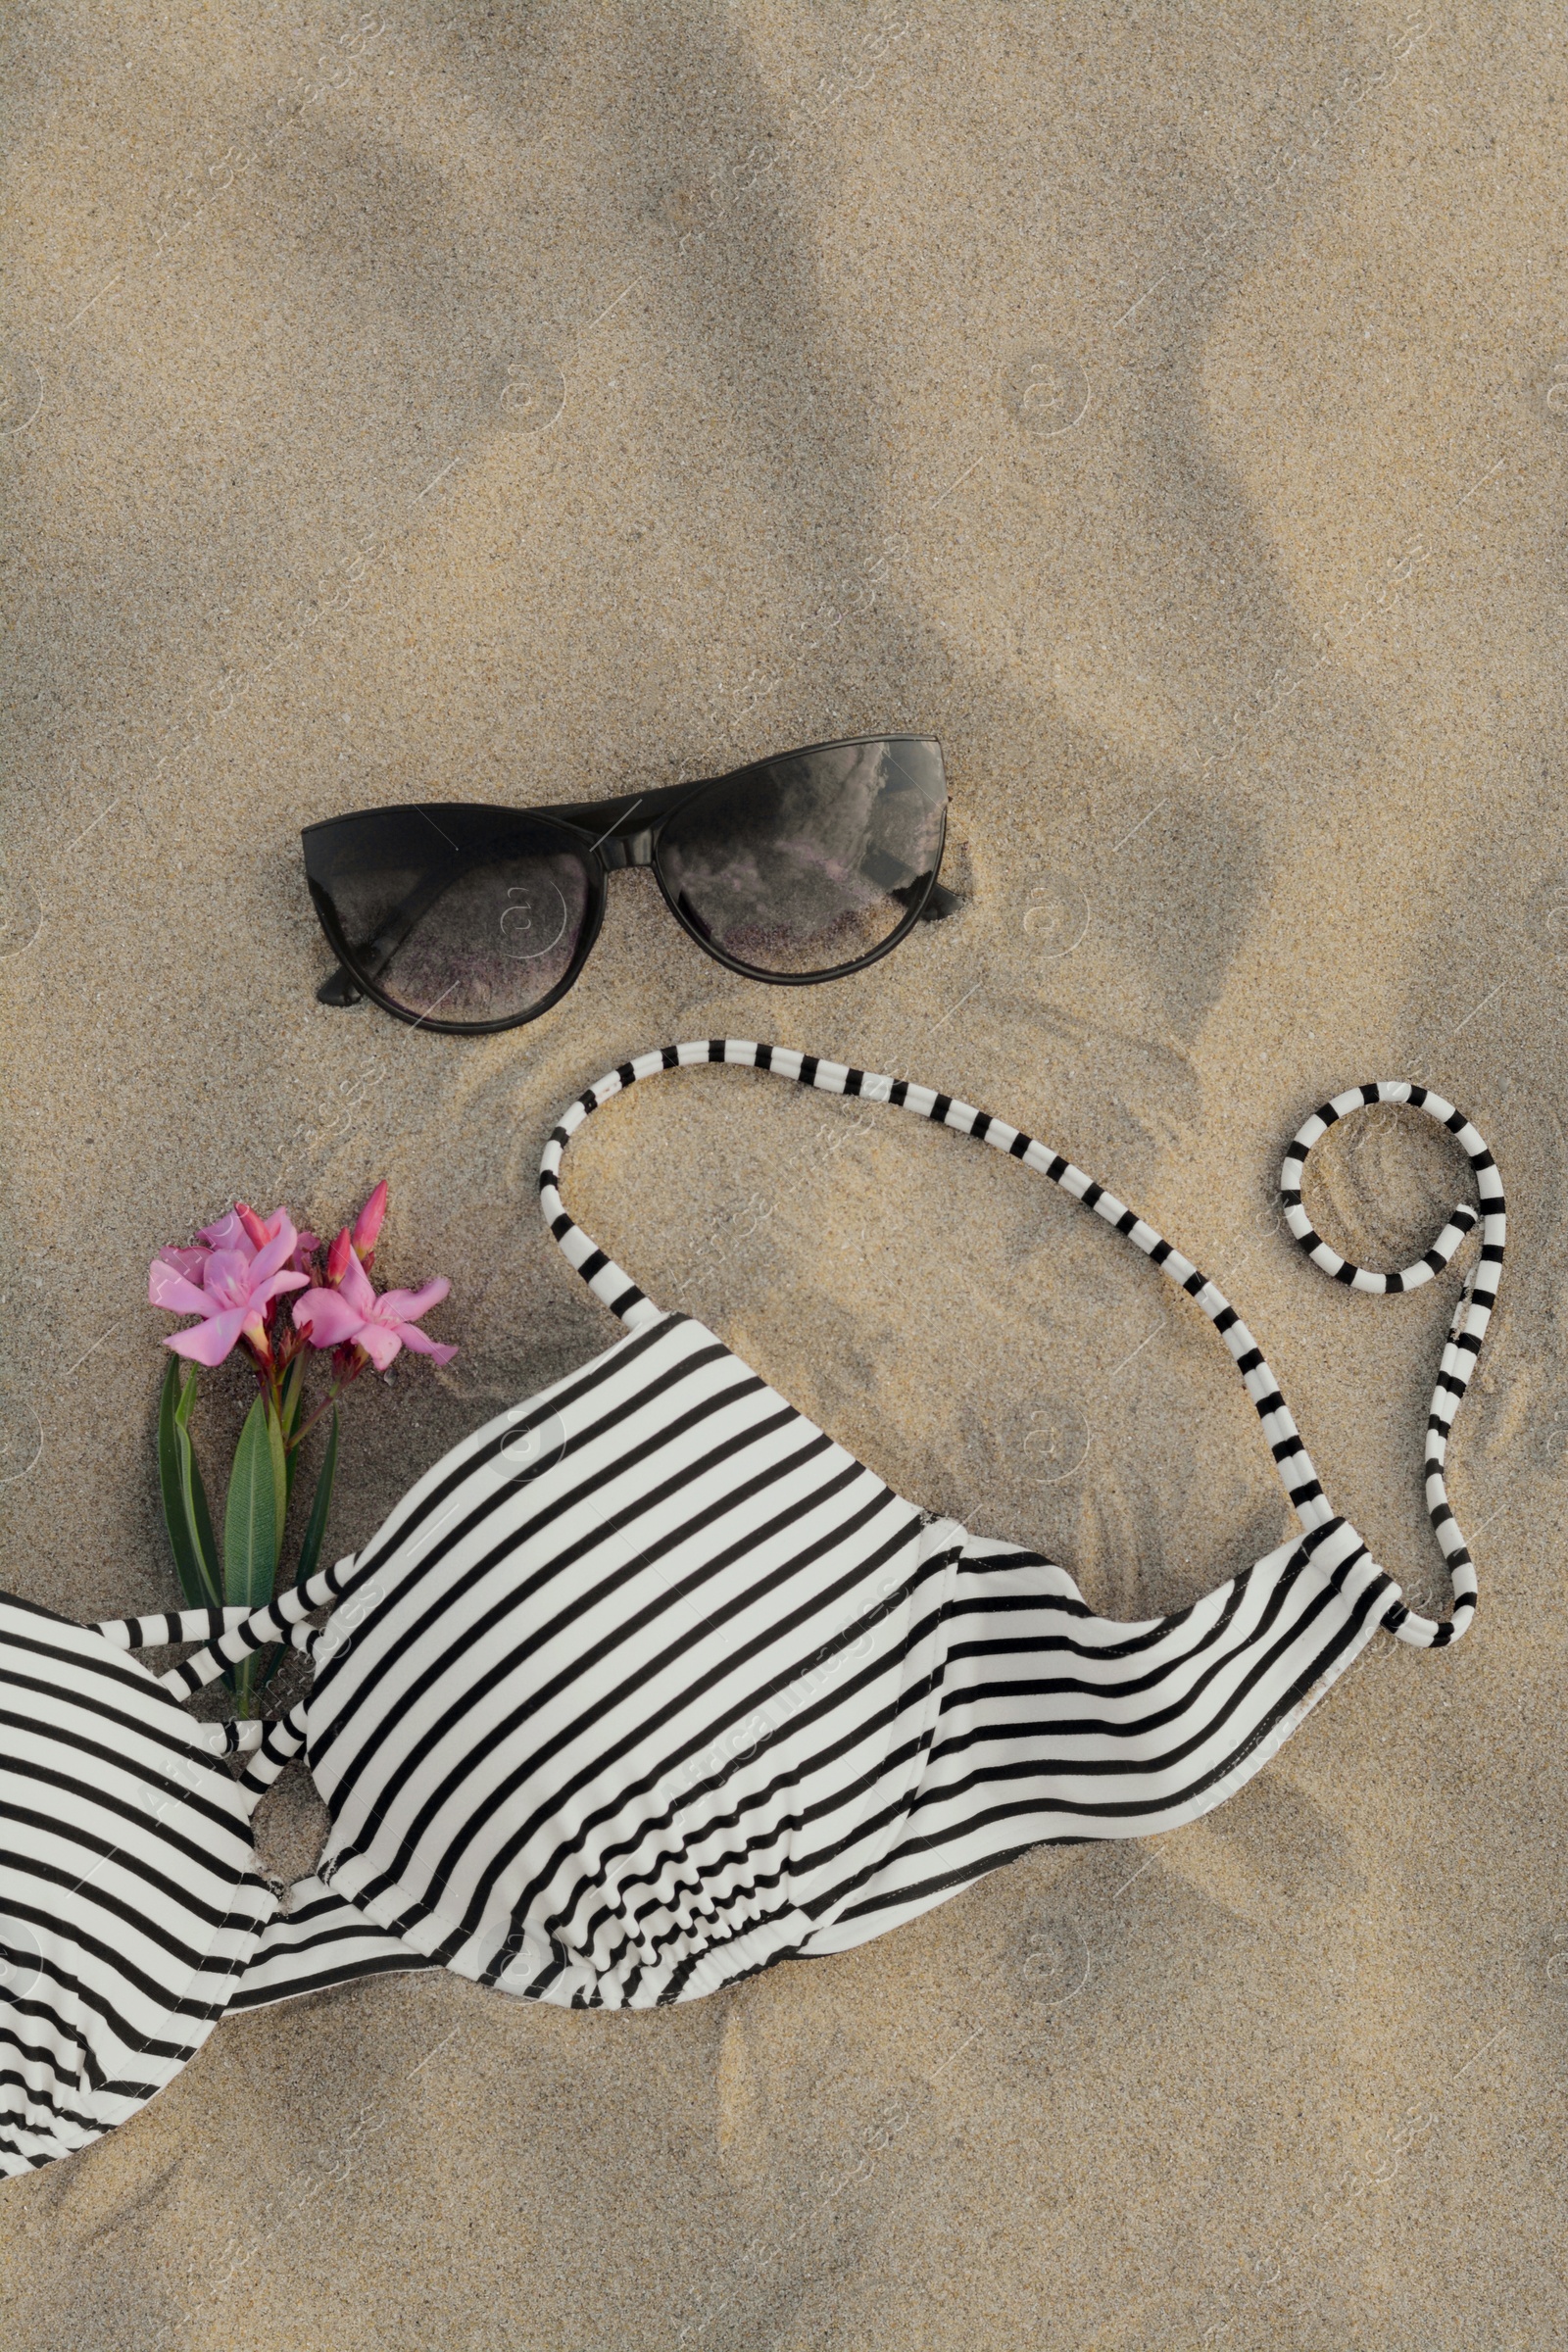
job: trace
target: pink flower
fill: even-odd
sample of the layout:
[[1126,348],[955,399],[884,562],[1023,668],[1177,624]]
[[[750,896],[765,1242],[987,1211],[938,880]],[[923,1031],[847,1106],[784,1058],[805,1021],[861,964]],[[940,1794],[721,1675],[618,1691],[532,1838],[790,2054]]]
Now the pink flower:
[[334,1289],[341,1283],[342,1277],[353,1255],[352,1241],[349,1230],[345,1227],[339,1231],[328,1250],[325,1271],[326,1285]]
[[264,1363],[270,1356],[263,1313],[273,1297],[306,1287],[308,1275],[291,1267],[299,1240],[285,1211],[279,1210],[262,1227],[264,1247],[254,1247],[237,1210],[204,1231],[205,1249],[166,1250],[149,1269],[149,1303],[172,1313],[197,1315],[201,1324],[171,1336],[165,1344],[175,1352],[210,1367],[224,1360],[243,1336]]
[[[265,1221],[242,1202],[199,1233],[197,1244],[187,1248],[165,1247],[160,1259],[193,1282],[200,1283],[209,1258],[219,1250],[236,1251],[249,1260],[278,1236],[288,1219],[285,1210],[279,1209]],[[292,1270],[309,1274],[309,1260],[319,1248],[319,1237],[308,1232],[297,1235],[290,1261]]]
[[374,1189],[360,1211],[350,1237],[354,1251],[364,1265],[370,1264],[387,1208],[388,1185],[384,1178]]
[[231,1210],[214,1224],[202,1230],[195,1245],[185,1248],[166,1247],[160,1253],[161,1262],[196,1284],[201,1284],[207,1263],[216,1249],[237,1250],[247,1257],[254,1256],[255,1251],[236,1210]]
[[434,1342],[416,1328],[417,1319],[448,1296],[450,1285],[446,1278],[435,1279],[416,1291],[391,1290],[378,1297],[357,1256],[350,1254],[336,1289],[313,1288],[293,1304],[293,1323],[318,1350],[352,1343],[362,1348],[377,1371],[385,1371],[404,1346],[444,1365],[457,1351],[456,1348]]

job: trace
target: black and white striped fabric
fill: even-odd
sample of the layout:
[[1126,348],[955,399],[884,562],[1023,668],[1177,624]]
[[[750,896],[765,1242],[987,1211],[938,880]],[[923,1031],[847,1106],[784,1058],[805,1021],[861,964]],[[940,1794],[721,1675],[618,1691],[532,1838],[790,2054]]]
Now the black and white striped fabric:
[[[909,1084],[766,1046],[723,1039],[653,1052],[590,1087],[550,1134],[540,1179],[544,1216],[567,1258],[626,1331],[588,1365],[478,1430],[420,1480],[365,1550],[259,1611],[194,1611],[80,1629],[18,1601],[0,1601],[0,1744],[1,2170],[16,2172],[71,2151],[136,2109],[193,2054],[221,2015],[378,1971],[442,1966],[514,1994],[576,2006],[643,2006],[698,1997],[785,1958],[843,1951],[933,1906],[1042,1840],[1142,1837],[1194,1820],[1254,1774],[1381,1625],[1421,1646],[1457,1639],[1475,1610],[1475,1577],[1444,1486],[1447,1440],[1492,1313],[1506,1237],[1500,1178],[1482,1139],[1452,1106],[1420,1087],[1384,1083],[1337,1097],[1300,1129],[1282,1177],[1290,1230],[1320,1268],[1356,1290],[1408,1290],[1444,1270],[1478,1218],[1462,1205],[1419,1263],[1389,1277],[1345,1264],[1312,1230],[1300,1201],[1306,1154],[1334,1121],[1379,1101],[1420,1107],[1455,1133],[1477,1175],[1483,1241],[1445,1348],[1427,1439],[1427,1499],[1456,1595],[1450,1621],[1418,1617],[1327,1500],[1260,1348],[1218,1290],[1146,1222],[1053,1150],[968,1104]],[[1258,1413],[1301,1532],[1188,1610],[1140,1624],[1097,1618],[1061,1567],[904,1501],[688,1316],[662,1310],[574,1224],[559,1194],[562,1152],[585,1117],[629,1086],[668,1070],[717,1061],[907,1110],[1017,1157],[1128,1236],[1220,1331]],[[248,1818],[259,1796],[302,1748],[332,1819],[320,1865],[284,1905],[254,1870]],[[269,1726],[196,1725],[178,1703],[263,1643],[296,1644],[317,1669],[311,1697]],[[131,1652],[195,1639],[196,1654],[155,1678]]]
[[194,1723],[147,1671],[96,1633],[7,1595],[0,1607],[0,2173],[20,2172],[79,2147],[129,2116],[180,2070],[219,2022],[276,1899],[254,1874],[247,1797],[220,1761],[231,1745],[226,1727]]
[[[326,1888],[306,1882],[282,1913],[277,1890],[256,1873],[250,1819],[292,1748],[275,1725],[196,1722],[179,1704],[191,1685],[180,1668],[159,1679],[128,1652],[139,1647],[219,1639],[250,1646],[260,1612],[204,1609],[84,1628],[13,1596],[0,1594],[0,2176],[18,2174],[73,2152],[130,2116],[188,2062],[227,2011],[381,1970],[425,1965]],[[305,1592],[283,1594],[257,1641],[283,1637],[335,1590],[330,1571]],[[236,1779],[224,1760],[239,1753],[252,1759]]]

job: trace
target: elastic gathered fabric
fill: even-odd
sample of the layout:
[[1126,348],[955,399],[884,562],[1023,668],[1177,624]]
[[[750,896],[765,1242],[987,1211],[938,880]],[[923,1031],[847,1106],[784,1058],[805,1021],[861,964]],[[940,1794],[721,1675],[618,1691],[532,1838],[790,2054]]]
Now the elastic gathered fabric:
[[[417,1481],[366,1548],[259,1610],[185,1611],[81,1627],[0,1597],[0,1909],[10,1962],[0,1983],[0,2171],[18,2172],[70,2152],[135,2111],[193,2055],[221,2017],[370,1974],[442,1967],[518,1996],[579,2007],[646,2006],[695,1998],[783,1960],[842,1952],[944,1900],[1042,1841],[1151,1836],[1205,1813],[1255,1773],[1381,1626],[1417,1647],[1457,1640],[1474,1617],[1477,1578],[1446,1492],[1448,1441],[1494,1309],[1506,1236],[1501,1182],[1484,1140],[1453,1106],[1424,1088],[1389,1081],[1335,1097],[1294,1139],[1281,1181],[1289,1229],[1316,1266],[1351,1290],[1407,1291],[1443,1273],[1479,1218],[1461,1204],[1422,1259],[1393,1276],[1347,1264],[1312,1229],[1300,1197],[1307,1155],[1334,1122],[1376,1102],[1407,1104],[1440,1121],[1467,1152],[1480,1195],[1481,1248],[1451,1321],[1426,1433],[1426,1500],[1455,1595],[1449,1619],[1420,1616],[1328,1500],[1261,1348],[1219,1290],[1144,1219],[1048,1146],[964,1102],[906,1082],[749,1041],[710,1040],[643,1054],[585,1091],[549,1134],[539,1179],[542,1212],[568,1261],[626,1330],[594,1360],[474,1432]],[[1216,1327],[1256,1409],[1299,1532],[1187,1610],[1137,1624],[1097,1617],[1061,1566],[908,1503],[785,1400],[699,1322],[662,1308],[574,1223],[559,1191],[564,1149],[590,1113],[653,1075],[716,1063],[761,1071],[833,1095],[895,1105],[1018,1158],[1127,1237]],[[255,1872],[249,1815],[292,1756],[304,1753],[331,1820],[320,1864],[286,1899]],[[312,1693],[267,1724],[195,1724],[181,1702],[264,1644],[301,1649],[316,1669]],[[196,1653],[155,1677],[136,1651],[195,1640]]]

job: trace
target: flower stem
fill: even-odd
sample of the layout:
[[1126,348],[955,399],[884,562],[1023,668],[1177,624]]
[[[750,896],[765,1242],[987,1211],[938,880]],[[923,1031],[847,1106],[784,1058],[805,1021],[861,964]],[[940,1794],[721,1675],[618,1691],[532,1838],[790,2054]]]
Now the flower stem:
[[348,1381],[335,1382],[321,1402],[287,1443],[287,1450],[292,1451],[298,1448],[315,1425],[336,1401]]

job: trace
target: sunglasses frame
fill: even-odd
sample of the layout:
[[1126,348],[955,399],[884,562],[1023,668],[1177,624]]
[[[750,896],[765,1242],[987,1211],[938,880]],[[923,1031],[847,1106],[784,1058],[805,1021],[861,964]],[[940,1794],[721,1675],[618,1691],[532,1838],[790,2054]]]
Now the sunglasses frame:
[[[942,801],[942,830],[929,879],[888,937],[866,955],[817,973],[769,973],[729,956],[702,933],[679,906],[659,863],[659,841],[667,820],[701,793],[722,783],[738,783],[783,760],[877,744],[916,743],[934,748],[946,775],[941,744],[935,736],[882,732],[817,743],[758,759],[724,774],[598,801],[514,808],[506,804],[404,804],[320,821],[302,830],[308,885],[318,920],[340,965],[316,991],[319,1002],[344,1007],[366,997],[406,1025],[456,1035],[491,1034],[529,1023],[553,1007],[576,983],[599,937],[608,902],[608,876],[614,871],[649,868],[679,926],[707,956],[737,975],[769,986],[810,986],[845,978],[867,968],[900,945],[918,921],[945,918],[959,902],[938,882],[946,841],[948,801]],[[577,946],[564,977],[528,1010],[488,1021],[444,1021],[431,1012],[419,1015],[391,998],[360,966],[335,915],[324,880],[312,871],[313,854],[338,826],[371,815],[404,815],[425,807],[431,813],[451,806],[485,807],[546,822],[569,836],[585,864],[590,902]]]

